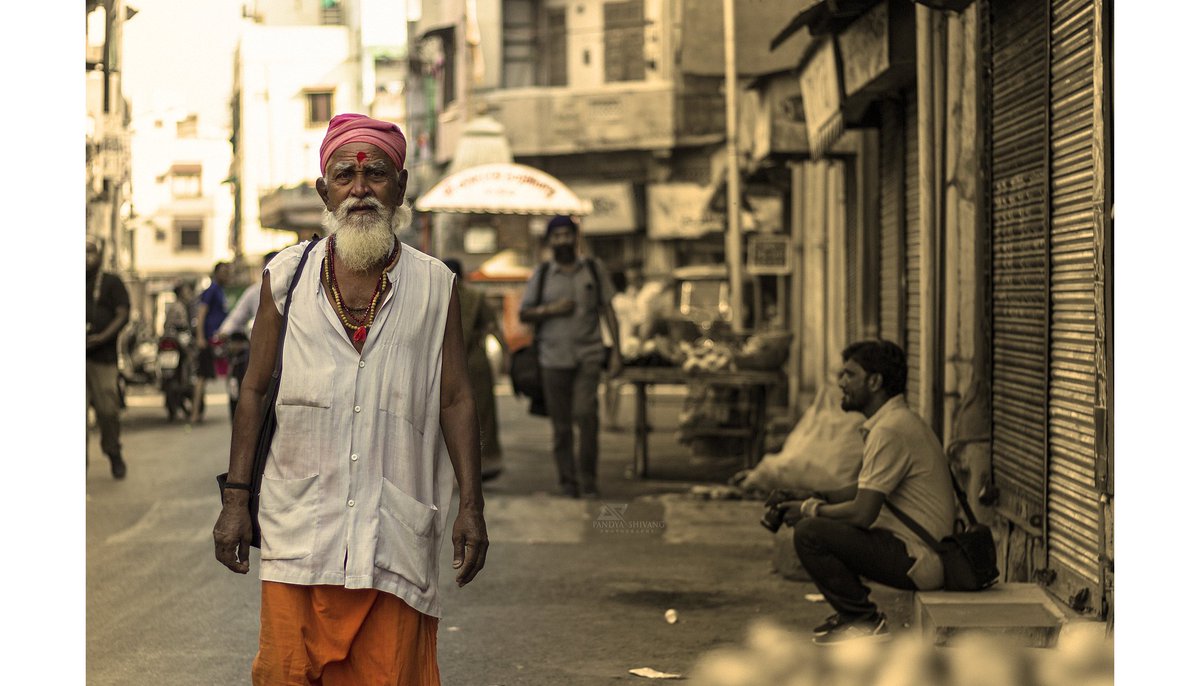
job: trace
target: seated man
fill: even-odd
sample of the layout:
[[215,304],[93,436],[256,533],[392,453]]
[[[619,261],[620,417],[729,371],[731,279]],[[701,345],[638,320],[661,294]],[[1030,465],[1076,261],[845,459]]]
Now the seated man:
[[907,375],[906,353],[889,341],[865,341],[852,344],[842,352],[844,365],[837,379],[843,394],[841,405],[844,411],[861,411],[867,418],[862,427],[865,437],[863,460],[856,484],[835,491],[781,504],[785,522],[794,526],[794,545],[802,564],[836,612],[814,630],[814,642],[822,644],[860,637],[884,638],[889,633],[885,616],[869,598],[869,591],[860,577],[905,590],[929,590],[941,587],[944,574],[939,556],[883,504],[899,508],[939,540],[952,532],[956,506],[947,461],[939,441],[929,425],[906,404],[904,397]]

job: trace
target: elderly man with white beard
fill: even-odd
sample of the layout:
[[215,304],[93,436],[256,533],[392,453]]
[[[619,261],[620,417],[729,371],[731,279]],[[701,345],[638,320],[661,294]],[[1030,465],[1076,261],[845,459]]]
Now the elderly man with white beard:
[[263,473],[259,507],[262,592],[259,647],[252,669],[253,683],[396,684],[427,686],[440,683],[437,654],[439,552],[456,479],[461,495],[452,535],[457,585],[467,585],[484,566],[488,543],[483,514],[478,420],[469,383],[459,307],[452,273],[439,261],[404,245],[397,237],[412,217],[403,200],[408,174],[404,167],[406,140],[397,126],[352,113],[333,118],[320,151],[322,176],[315,186],[326,207],[324,223],[330,234],[315,245],[298,276],[283,329],[284,305],[307,243],[284,250],[265,268],[249,363],[235,417],[228,478],[214,534],[216,558],[234,572],[247,574],[252,525],[248,504],[256,439],[282,330],[282,369],[275,409],[278,424]]

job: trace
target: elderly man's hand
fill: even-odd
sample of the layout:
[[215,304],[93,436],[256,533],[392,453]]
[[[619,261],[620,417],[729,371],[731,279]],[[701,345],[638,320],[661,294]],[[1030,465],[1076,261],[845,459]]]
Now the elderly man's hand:
[[454,548],[453,568],[459,571],[455,580],[460,588],[471,582],[478,572],[484,567],[488,545],[486,528],[482,512],[470,509],[460,509],[453,527],[452,540]]
[[213,529],[216,559],[235,573],[246,574],[249,570],[249,548],[253,533],[247,497],[246,501],[239,504],[235,502],[226,502]]

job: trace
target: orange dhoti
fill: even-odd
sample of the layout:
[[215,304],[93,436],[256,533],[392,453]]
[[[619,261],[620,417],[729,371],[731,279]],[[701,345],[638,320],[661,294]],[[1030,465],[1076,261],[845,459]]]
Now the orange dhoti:
[[254,686],[440,686],[436,644],[438,619],[419,612],[394,595],[373,589],[350,589],[329,585],[309,586],[263,581],[262,586],[261,619],[259,649],[252,668]]

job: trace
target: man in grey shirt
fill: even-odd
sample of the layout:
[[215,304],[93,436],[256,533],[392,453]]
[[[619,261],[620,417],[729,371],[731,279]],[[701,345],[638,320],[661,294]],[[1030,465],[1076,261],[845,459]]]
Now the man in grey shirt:
[[[607,353],[601,337],[600,320],[602,315],[613,340],[620,340],[617,320],[611,305],[613,287],[602,264],[592,258],[580,258],[578,254],[578,225],[570,217],[556,216],[548,222],[546,239],[554,258],[540,265],[528,283],[521,303],[520,320],[534,325],[546,404],[553,427],[553,448],[562,494],[571,497],[598,497],[597,479],[599,410],[597,390],[606,358],[610,377],[618,376],[623,368],[620,353],[616,347]],[[574,450],[574,425],[579,427],[580,437],[577,463]]]

